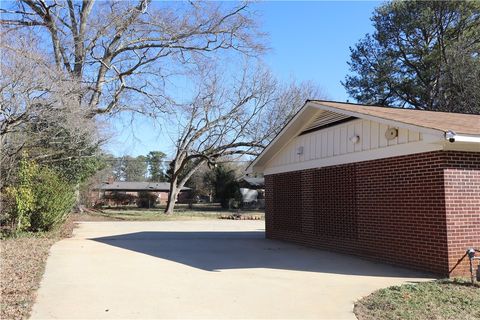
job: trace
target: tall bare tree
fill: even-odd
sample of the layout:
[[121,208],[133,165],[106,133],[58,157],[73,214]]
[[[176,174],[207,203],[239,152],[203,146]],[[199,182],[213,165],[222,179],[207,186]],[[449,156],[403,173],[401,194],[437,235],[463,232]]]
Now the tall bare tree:
[[246,3],[188,2],[153,2],[149,0],[126,1],[62,0],[19,0],[2,6],[0,22],[4,32],[15,32],[18,36],[29,32],[45,42],[45,50],[49,53],[58,69],[64,71],[71,79],[83,84],[87,90],[78,97],[84,107],[89,109],[90,118],[100,114],[113,113],[124,110],[147,113],[162,111],[169,98],[165,91],[165,77],[177,71],[175,66],[187,64],[211,56],[214,51],[227,50],[249,55],[256,55],[264,50],[262,35],[258,30],[253,14]]
[[169,198],[165,212],[169,214],[173,212],[176,197],[183,186],[198,169],[206,165],[213,167],[223,160],[258,155],[304,103],[306,99],[317,98],[323,98],[324,94],[318,87],[309,82],[298,83],[292,82],[287,85],[280,84],[264,67],[252,65],[247,62],[248,66],[239,71],[239,76],[234,72],[225,72],[214,66],[206,68],[201,68],[197,75],[193,73],[192,77],[196,77],[196,85],[193,90],[195,95],[189,102],[176,105],[172,109],[175,116],[174,121],[179,127],[175,140],[175,154],[170,165],[169,176],[171,184]]
[[173,213],[175,201],[179,191],[198,168],[205,164],[214,165],[219,158],[234,155],[257,154],[258,150],[265,146],[256,131],[255,125],[264,108],[270,103],[274,97],[276,83],[270,74],[265,71],[244,69],[240,78],[228,82],[217,70],[201,71],[198,77],[195,95],[191,101],[175,107],[176,121],[180,124],[175,146],[176,152],[170,165],[170,191],[167,206],[165,212],[169,214]]
[[84,88],[66,77],[51,64],[46,56],[39,51],[35,39],[7,37],[0,44],[0,66],[2,73],[0,80],[0,146],[2,151],[0,157],[1,187],[17,169],[16,164],[23,152],[27,152],[31,158],[39,162],[47,162],[69,160],[84,156],[90,156],[103,139],[97,133],[98,122],[87,117],[88,112],[78,102],[78,96],[84,92]]
[[327,99],[328,97],[324,90],[312,81],[303,81],[299,82],[292,80],[286,83],[277,85],[274,101],[268,105],[262,113],[266,116],[259,117],[257,127],[257,132],[260,136],[258,138],[263,139],[265,145],[269,143],[284,127],[287,123],[300,109],[308,99]]

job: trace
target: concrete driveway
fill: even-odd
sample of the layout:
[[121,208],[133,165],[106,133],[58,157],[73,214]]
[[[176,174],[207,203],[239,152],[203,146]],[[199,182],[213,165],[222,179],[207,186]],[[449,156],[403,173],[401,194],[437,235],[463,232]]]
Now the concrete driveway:
[[158,222],[82,222],[72,238],[63,240],[53,246],[32,313],[32,319],[150,319],[154,318],[253,319],[289,318],[304,319],[355,319],[352,309],[355,300],[377,289],[410,281],[425,280],[424,275],[408,270],[370,262],[349,256],[306,248],[286,243],[264,239],[264,223],[260,221],[203,220],[199,221]]

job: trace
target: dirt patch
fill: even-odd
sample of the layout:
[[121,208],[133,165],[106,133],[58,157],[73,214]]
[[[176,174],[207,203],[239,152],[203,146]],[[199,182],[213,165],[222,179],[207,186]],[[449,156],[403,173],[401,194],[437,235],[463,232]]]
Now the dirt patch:
[[57,241],[63,238],[71,236],[75,223],[72,218],[68,218],[62,227],[52,232],[39,234],[24,234],[18,237],[0,240],[0,319],[25,319],[29,316],[44,270],[50,247]]
[[440,280],[415,284],[408,284],[381,289],[358,301],[355,305],[354,312],[359,320],[389,319],[394,320],[447,320],[460,319],[469,320],[480,319],[480,285],[473,286],[467,282],[462,280]]

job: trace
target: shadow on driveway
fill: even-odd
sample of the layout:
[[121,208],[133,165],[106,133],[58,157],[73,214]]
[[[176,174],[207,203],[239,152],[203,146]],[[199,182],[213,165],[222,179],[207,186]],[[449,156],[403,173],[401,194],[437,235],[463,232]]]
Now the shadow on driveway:
[[198,232],[162,232],[141,232],[89,239],[102,243],[124,249],[179,263],[207,271],[218,271],[226,269],[265,268],[327,273],[348,275],[415,278],[422,277],[431,277],[431,275],[389,265],[367,261],[357,257],[308,248],[280,241],[265,239],[264,231]]

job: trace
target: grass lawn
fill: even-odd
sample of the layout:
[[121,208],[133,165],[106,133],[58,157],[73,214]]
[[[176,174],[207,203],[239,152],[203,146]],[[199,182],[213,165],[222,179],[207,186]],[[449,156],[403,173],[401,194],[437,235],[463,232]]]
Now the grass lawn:
[[134,207],[130,207],[108,208],[96,211],[90,211],[79,214],[74,214],[74,220],[79,221],[161,221],[214,219],[218,219],[221,215],[237,213],[247,215],[264,216],[264,212],[256,210],[224,210],[219,205],[211,204],[197,204],[190,208],[186,205],[177,205],[174,214],[170,215],[163,214],[164,207],[161,207],[149,209],[141,209]]
[[408,284],[381,289],[358,301],[355,305],[354,312],[359,320],[389,319],[408,320],[437,320],[456,319],[467,320],[480,319],[480,285],[472,286],[469,282],[462,280],[438,280],[436,281],[426,282],[415,284]]

